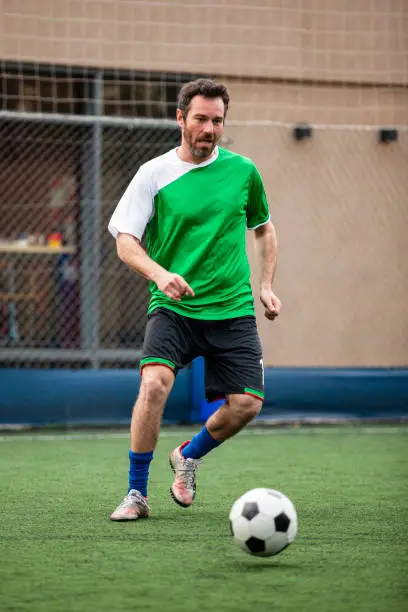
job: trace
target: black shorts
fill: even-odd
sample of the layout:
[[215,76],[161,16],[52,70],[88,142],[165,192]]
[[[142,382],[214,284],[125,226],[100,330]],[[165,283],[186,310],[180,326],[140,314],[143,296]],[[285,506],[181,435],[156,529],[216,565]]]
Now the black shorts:
[[255,317],[246,316],[223,320],[201,320],[185,317],[165,308],[157,308],[148,317],[140,369],[149,364],[161,364],[170,368],[175,374],[198,356],[203,356],[205,361],[205,387],[207,400],[212,401],[228,394],[248,394],[263,400],[264,392],[262,349],[257,329]]

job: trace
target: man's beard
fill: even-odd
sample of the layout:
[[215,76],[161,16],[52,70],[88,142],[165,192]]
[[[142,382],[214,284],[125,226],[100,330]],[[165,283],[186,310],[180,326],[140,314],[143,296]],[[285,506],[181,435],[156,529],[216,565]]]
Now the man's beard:
[[[193,156],[199,158],[206,158],[210,156],[214,150],[217,143],[215,137],[202,137],[193,142],[192,138],[191,133],[187,128],[184,128],[184,136],[187,144]],[[202,148],[196,145],[201,142],[206,144],[208,147]]]

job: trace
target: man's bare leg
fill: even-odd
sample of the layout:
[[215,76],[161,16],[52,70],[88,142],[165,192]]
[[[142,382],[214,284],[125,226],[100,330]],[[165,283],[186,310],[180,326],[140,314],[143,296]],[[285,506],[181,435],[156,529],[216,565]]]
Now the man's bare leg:
[[188,507],[193,503],[196,491],[196,477],[200,458],[218,446],[224,441],[234,435],[249,423],[260,412],[262,405],[262,400],[246,394],[232,394],[227,397],[226,402],[214,413],[210,416],[202,430],[190,441],[186,442],[174,449],[170,456],[170,463],[176,477],[170,490],[173,500],[183,507]]
[[157,444],[164,407],[174,383],[175,377],[173,372],[167,366],[153,365],[146,365],[143,369],[139,394],[133,410],[131,422],[131,441],[130,448],[134,453],[152,452]]
[[131,449],[129,453],[130,466],[129,471],[129,484],[128,493],[110,517],[113,521],[122,521],[135,520],[148,517],[150,511],[147,501],[147,489],[150,463],[153,457],[153,452],[156,446],[159,434],[162,416],[166,401],[174,383],[174,374],[168,367],[157,365],[150,365],[143,368],[142,378],[138,397],[133,410],[131,424]]
[[223,405],[208,418],[205,426],[212,437],[219,442],[222,442],[236,434],[260,413],[262,406],[262,400],[246,394],[230,394]]

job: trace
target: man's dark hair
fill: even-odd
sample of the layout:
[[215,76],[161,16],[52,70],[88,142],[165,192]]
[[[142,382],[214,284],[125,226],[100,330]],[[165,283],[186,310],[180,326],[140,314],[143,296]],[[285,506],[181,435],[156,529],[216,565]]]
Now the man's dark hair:
[[224,103],[224,119],[227,113],[230,98],[226,87],[225,86],[210,79],[202,78],[187,83],[183,85],[179,93],[178,100],[178,107],[182,112],[183,118],[186,118],[192,100],[195,96],[200,95],[209,98],[216,98],[221,97]]

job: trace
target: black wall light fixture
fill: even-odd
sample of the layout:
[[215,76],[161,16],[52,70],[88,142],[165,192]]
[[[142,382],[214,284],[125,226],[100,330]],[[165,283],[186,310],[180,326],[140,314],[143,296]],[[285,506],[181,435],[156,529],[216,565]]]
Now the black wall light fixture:
[[380,128],[378,132],[378,138],[381,143],[385,143],[387,144],[392,142],[396,142],[398,139],[398,130],[394,128]]
[[297,124],[293,129],[293,136],[296,141],[300,141],[304,140],[309,139],[312,137],[312,127],[307,124],[303,123],[301,124]]

